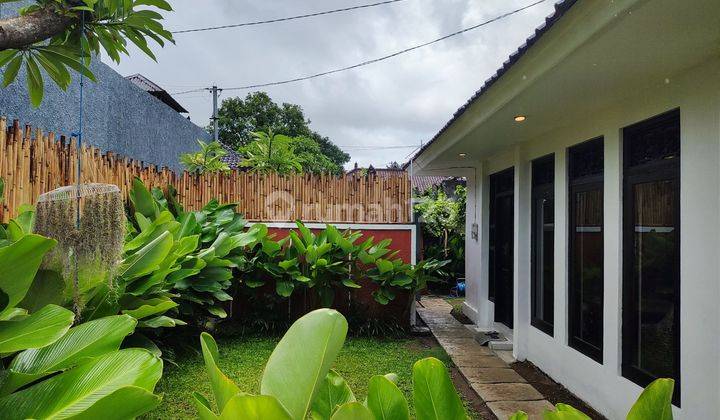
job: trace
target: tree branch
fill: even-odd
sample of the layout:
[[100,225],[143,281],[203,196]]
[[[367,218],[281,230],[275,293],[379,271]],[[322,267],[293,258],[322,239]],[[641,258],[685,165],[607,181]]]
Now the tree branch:
[[2,20],[0,20],[0,51],[8,49],[20,49],[39,42],[46,40],[62,33],[70,26],[76,22],[76,16],[59,14],[56,10],[48,7],[25,15]]

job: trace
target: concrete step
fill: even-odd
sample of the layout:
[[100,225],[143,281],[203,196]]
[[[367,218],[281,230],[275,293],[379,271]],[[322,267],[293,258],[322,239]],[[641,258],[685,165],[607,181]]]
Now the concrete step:
[[493,350],[496,351],[512,351],[513,349],[513,344],[511,341],[507,340],[496,340],[498,341],[493,340],[488,343],[488,347]]

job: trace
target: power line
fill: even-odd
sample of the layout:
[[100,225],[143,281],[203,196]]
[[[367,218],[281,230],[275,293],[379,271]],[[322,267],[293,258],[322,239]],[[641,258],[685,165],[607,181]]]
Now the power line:
[[[294,78],[280,81],[227,88],[222,88],[226,91],[255,89],[259,88],[282,85],[304,81],[350,70],[387,60],[448,39],[485,26],[492,23],[499,21],[538,5],[546,2],[548,0],[538,0],[532,3],[495,17],[478,24],[460,30],[433,40],[404,49],[372,60],[367,60],[357,64],[332,70],[301,77]],[[204,89],[196,89],[175,93],[175,95],[180,95],[200,91]]]
[[216,30],[242,27],[262,25],[266,24],[283,22],[320,16],[368,8],[395,3],[405,0],[388,0],[375,3],[356,6],[337,9],[313,13],[306,14],[274,19],[258,21],[224,25],[219,26],[198,28],[182,30],[172,31],[173,34],[178,34]]

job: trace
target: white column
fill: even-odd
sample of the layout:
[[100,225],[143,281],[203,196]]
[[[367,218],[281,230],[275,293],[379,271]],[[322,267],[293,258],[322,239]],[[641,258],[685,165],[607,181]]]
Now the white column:
[[516,359],[524,360],[527,353],[527,336],[530,323],[530,299],[531,294],[530,285],[530,214],[531,191],[530,184],[531,177],[530,163],[526,160],[520,145],[515,150],[515,174],[514,243],[514,303],[513,352]]
[[463,312],[477,324],[481,323],[479,312],[483,287],[482,286],[482,269],[481,256],[482,252],[481,231],[481,213],[483,187],[482,182],[482,164],[479,165],[466,176],[467,188],[466,217],[465,263],[466,291],[466,298],[463,307]]
[[620,375],[621,363],[621,322],[622,300],[622,215],[623,204],[622,195],[622,148],[619,130],[606,133],[604,139],[604,207],[603,214],[604,236],[604,272],[603,347],[603,365],[605,369],[609,369],[611,375]]
[[563,148],[555,152],[555,192],[554,196],[555,202],[554,241],[554,338],[560,345],[567,345],[568,339],[568,295],[567,291],[568,283],[568,189],[567,162],[567,149]]

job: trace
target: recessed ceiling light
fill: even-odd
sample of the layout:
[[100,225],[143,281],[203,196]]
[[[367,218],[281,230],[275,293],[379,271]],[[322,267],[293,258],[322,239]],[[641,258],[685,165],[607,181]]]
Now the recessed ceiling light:
[[526,116],[524,115],[518,115],[514,117],[514,121],[519,122],[524,122],[526,120]]
[[467,157],[467,153],[460,153],[457,155],[461,158],[465,158]]

